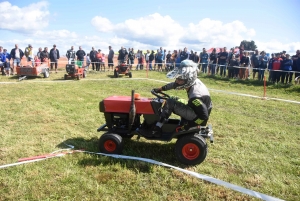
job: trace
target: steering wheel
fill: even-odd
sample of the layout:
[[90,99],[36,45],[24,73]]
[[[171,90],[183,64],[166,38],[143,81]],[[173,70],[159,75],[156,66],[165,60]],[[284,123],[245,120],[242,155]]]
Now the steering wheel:
[[162,92],[158,92],[158,93],[153,90],[155,89],[152,89],[151,92],[153,95],[160,99],[168,99],[171,97],[169,95]]

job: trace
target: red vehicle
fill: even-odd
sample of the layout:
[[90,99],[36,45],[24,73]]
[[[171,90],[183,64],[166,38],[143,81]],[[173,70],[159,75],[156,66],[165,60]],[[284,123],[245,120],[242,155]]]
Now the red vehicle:
[[129,65],[127,65],[124,63],[122,63],[122,64],[115,67],[114,73],[114,77],[117,78],[120,76],[118,75],[122,75],[129,76],[129,78],[132,78],[132,72],[130,72],[130,70]]
[[30,65],[20,67],[16,67],[17,74],[19,77],[19,81],[26,79],[27,77],[31,77],[31,76],[35,77],[36,76],[43,75],[44,78],[48,78],[50,75],[50,71],[48,65],[48,63],[44,63],[35,67],[33,67]]
[[66,67],[67,74],[64,75],[64,77],[65,81],[68,77],[75,78],[78,80],[80,80],[82,78],[86,78],[87,74],[86,69],[83,67],[78,67],[77,65],[73,64],[67,64]]
[[[169,118],[166,123],[162,126],[162,135],[159,137],[154,137],[150,138],[139,133],[139,129],[144,128],[151,130],[159,119],[161,106],[164,99],[170,98],[167,94],[163,93],[157,94],[152,89],[151,93],[157,97],[155,98],[142,98],[133,91],[131,96],[114,96],[108,97],[99,102],[99,110],[104,113],[106,123],[99,127],[97,132],[105,130],[108,131],[99,138],[99,148],[101,152],[112,154],[121,154],[123,149],[123,138],[130,138],[136,135],[140,138],[141,137],[151,140],[171,141],[174,138],[178,139],[175,145],[175,157],[182,163],[188,165],[195,165],[203,162],[207,154],[207,146],[205,138],[210,138],[210,142],[213,143],[213,131],[211,125],[207,126],[205,133],[201,132],[199,126],[196,126],[184,131],[177,131],[177,129],[181,124],[181,119],[173,119]],[[141,122],[141,117],[143,117],[143,122]]]

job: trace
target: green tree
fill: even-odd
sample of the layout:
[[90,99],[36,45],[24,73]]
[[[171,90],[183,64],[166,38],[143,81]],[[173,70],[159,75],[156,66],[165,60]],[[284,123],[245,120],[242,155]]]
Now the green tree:
[[240,45],[244,45],[244,50],[250,50],[254,51],[257,47],[255,44],[255,42],[253,40],[249,41],[244,40],[242,41],[241,41]]

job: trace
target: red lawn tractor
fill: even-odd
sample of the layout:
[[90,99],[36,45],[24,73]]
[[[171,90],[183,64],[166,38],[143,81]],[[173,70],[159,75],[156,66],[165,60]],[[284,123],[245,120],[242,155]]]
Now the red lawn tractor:
[[87,74],[87,72],[85,68],[83,67],[78,67],[77,65],[73,64],[67,64],[66,66],[66,70],[67,74],[64,75],[64,77],[65,81],[68,77],[75,78],[78,80],[80,80],[82,78],[86,78]]
[[132,72],[130,72],[130,70],[129,65],[127,65],[124,63],[121,64],[115,67],[114,72],[114,77],[117,78],[120,76],[118,75],[122,75],[129,76],[129,78],[132,78]]
[[[99,148],[101,152],[111,154],[121,154],[123,149],[123,138],[130,138],[137,134],[138,138],[143,137],[149,140],[171,141],[174,138],[178,139],[175,145],[175,155],[179,162],[188,165],[197,165],[205,160],[207,153],[207,144],[205,138],[210,138],[210,142],[213,143],[213,132],[211,124],[206,128],[205,132],[201,131],[199,126],[191,127],[189,130],[179,131],[175,128],[181,127],[182,123],[180,119],[173,119],[169,118],[162,126],[162,135],[159,137],[151,137],[143,136],[139,131],[139,129],[143,128],[151,130],[159,119],[163,100],[171,97],[163,92],[157,93],[153,90],[150,92],[157,97],[155,98],[145,98],[139,97],[139,94],[135,94],[133,90],[131,96],[110,96],[99,102],[99,110],[104,113],[106,123],[101,126],[97,129],[98,132],[106,130],[107,132],[100,137],[99,142]],[[143,121],[141,123],[141,117],[143,117]]]

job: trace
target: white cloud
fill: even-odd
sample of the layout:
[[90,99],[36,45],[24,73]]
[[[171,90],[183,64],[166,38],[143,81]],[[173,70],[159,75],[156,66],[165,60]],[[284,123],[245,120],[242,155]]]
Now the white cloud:
[[294,55],[296,51],[296,50],[300,49],[300,42],[284,43],[279,41],[273,40],[274,41],[264,42],[257,41],[256,44],[258,47],[258,48],[260,51],[264,50],[269,53],[276,53],[281,52],[284,50],[288,53],[292,55]]
[[30,32],[44,28],[48,26],[48,19],[49,11],[47,10],[48,4],[47,2],[43,1],[36,3],[31,4],[25,7],[21,8],[13,5],[7,1],[0,3],[0,29],[11,30],[11,31]]
[[177,42],[182,35],[184,31],[182,26],[176,22],[169,16],[162,16],[158,13],[154,13],[154,14],[136,19],[128,19],[121,23],[116,24],[112,24],[108,19],[98,16],[94,17],[91,22],[96,29],[101,32],[111,32],[119,37],[129,39],[127,40],[137,41],[142,43],[156,45],[161,46],[159,45],[165,46],[172,42]]
[[94,17],[91,22],[94,27],[99,31],[105,33],[109,33],[120,38],[124,38],[130,41],[155,47],[162,46],[168,49],[176,49],[186,47],[190,49],[202,49],[202,47],[210,48],[211,47],[220,47],[224,46],[231,47],[239,45],[242,40],[249,40],[255,36],[255,30],[248,28],[240,21],[235,21],[224,24],[223,22],[206,18],[195,24],[191,23],[184,27],[167,15],[163,16],[158,13],[154,13],[154,14],[138,18],[139,19],[128,19],[120,23],[114,24],[106,18],[98,16]]

